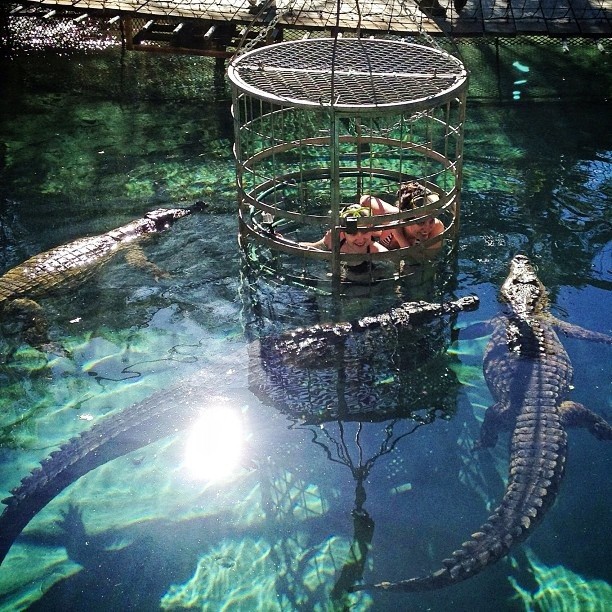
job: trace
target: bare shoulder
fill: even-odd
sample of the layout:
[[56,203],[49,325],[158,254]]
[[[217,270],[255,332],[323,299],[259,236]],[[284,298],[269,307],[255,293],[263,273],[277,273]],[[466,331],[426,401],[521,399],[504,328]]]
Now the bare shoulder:
[[436,218],[432,229],[430,237],[434,237],[438,236],[444,232],[445,228],[445,227],[444,223],[440,220]]

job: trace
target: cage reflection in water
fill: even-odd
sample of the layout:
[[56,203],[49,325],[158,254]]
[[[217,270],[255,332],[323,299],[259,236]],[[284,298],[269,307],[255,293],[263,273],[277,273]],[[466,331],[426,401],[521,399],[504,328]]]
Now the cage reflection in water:
[[348,470],[354,482],[354,497],[346,499],[346,509],[352,516],[353,532],[350,556],[335,577],[331,596],[336,603],[345,602],[349,588],[362,578],[377,519],[368,512],[366,482],[376,478],[375,465],[381,458],[399,452],[401,444],[410,444],[409,436],[418,429],[439,419],[450,419],[455,415],[460,384],[453,370],[454,358],[447,350],[453,340],[453,322],[444,316],[418,327],[382,326],[353,333],[342,333],[338,326],[332,326],[337,332],[332,340],[327,333],[324,342],[318,342],[318,334],[327,327],[315,325],[305,328],[296,351],[294,330],[278,335],[267,334],[263,323],[260,339],[249,344],[249,387],[264,403],[272,405],[292,423],[292,428],[310,431],[312,442],[324,452],[330,462]]
[[[399,40],[346,38],[289,41],[249,51],[236,57],[227,68],[232,85],[236,164],[241,245],[251,261],[273,274],[316,284],[343,279],[347,267],[368,259],[371,263],[365,278],[398,278],[411,270],[401,262],[418,262],[431,257],[431,240],[382,253],[341,253],[342,238],[348,231],[383,230],[391,223],[409,227],[435,215],[445,224],[442,242],[446,253],[454,248],[458,231],[467,73],[461,61],[442,49]],[[414,209],[388,212],[358,219],[350,229],[340,213],[345,206],[358,202],[363,195],[374,195],[393,205],[401,183],[416,180],[433,197],[423,198]],[[314,251],[299,244],[320,239],[328,231],[331,249]]]

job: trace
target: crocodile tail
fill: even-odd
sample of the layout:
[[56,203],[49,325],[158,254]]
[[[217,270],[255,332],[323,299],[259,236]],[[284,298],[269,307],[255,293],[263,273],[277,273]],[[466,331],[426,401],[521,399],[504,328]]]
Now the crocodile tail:
[[105,463],[149,444],[189,425],[202,406],[202,394],[192,393],[177,393],[176,388],[163,390],[119,413],[110,416],[88,430],[74,437],[42,461],[40,466],[23,479],[18,487],[11,491],[12,495],[1,501],[6,506],[0,517],[0,565],[8,553],[13,543],[34,516],[61,491],[87,473]]
[[[526,539],[554,501],[564,469],[566,449],[566,434],[561,426],[558,414],[538,414],[527,409],[519,415],[513,436],[508,484],[501,503],[483,525],[447,559],[442,560],[444,567],[428,575],[395,582],[383,582],[371,585],[355,585],[350,591],[372,589],[405,592],[414,592],[440,589],[468,579],[505,556],[513,545]],[[539,443],[535,444],[534,435],[538,435]]]

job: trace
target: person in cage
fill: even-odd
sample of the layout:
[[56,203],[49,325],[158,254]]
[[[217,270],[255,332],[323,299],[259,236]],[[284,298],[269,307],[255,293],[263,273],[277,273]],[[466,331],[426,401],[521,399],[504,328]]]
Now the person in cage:
[[[433,216],[429,216],[414,223],[401,226],[396,226],[381,232],[378,238],[379,243],[387,249],[392,249],[415,246],[440,237],[424,247],[426,255],[432,256],[441,248],[443,241],[442,237],[445,227],[441,220]],[[401,184],[397,194],[397,199],[394,205],[389,204],[380,198],[369,195],[363,195],[360,200],[360,205],[371,210],[374,215],[387,214],[395,214],[401,211],[413,210],[419,207],[436,202],[439,198],[438,194],[433,193],[415,181]]]
[[[341,231],[339,235],[340,241],[340,252],[345,253],[365,254],[379,252],[387,252],[387,248],[379,242],[374,240],[375,233],[367,227],[357,227],[354,223],[359,217],[369,217],[373,214],[370,208],[359,204],[353,204],[343,208],[340,212],[340,217],[346,225],[346,231]],[[300,242],[299,245],[303,247],[328,251],[332,249],[332,233],[329,229],[322,238],[315,242]],[[356,274],[368,272],[371,267],[371,261],[365,261],[345,266],[348,271]]]

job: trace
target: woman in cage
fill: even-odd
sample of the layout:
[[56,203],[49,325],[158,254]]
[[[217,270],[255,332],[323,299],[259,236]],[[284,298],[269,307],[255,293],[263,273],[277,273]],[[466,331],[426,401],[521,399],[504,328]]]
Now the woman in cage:
[[[379,238],[379,243],[387,249],[393,249],[413,246],[432,241],[424,247],[426,255],[434,255],[440,248],[443,242],[442,235],[445,229],[443,222],[434,216],[429,216],[414,223],[401,226],[396,226],[381,232]],[[395,214],[401,211],[413,210],[427,204],[436,202],[439,198],[437,194],[431,192],[417,182],[409,182],[400,184],[395,205],[391,205],[377,197],[365,195],[360,198],[360,205],[371,210],[374,215],[387,214]]]
[[[340,243],[340,252],[344,253],[361,254],[384,252],[388,250],[385,246],[374,240],[374,232],[366,226],[362,227],[352,226],[351,220],[355,220],[361,217],[369,217],[373,214],[370,208],[359,204],[352,204],[342,209],[339,216],[347,225],[346,231],[340,231],[339,235]],[[332,250],[332,233],[329,229],[322,238],[315,242],[300,242],[299,246],[322,250]],[[347,270],[353,273],[361,273],[369,271],[371,261],[365,260],[362,262],[346,266]]]

